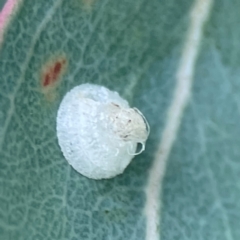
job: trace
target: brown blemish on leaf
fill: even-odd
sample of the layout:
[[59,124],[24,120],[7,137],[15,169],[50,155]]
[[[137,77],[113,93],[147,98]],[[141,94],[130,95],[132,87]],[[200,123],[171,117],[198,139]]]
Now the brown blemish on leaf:
[[57,95],[56,89],[60,82],[63,76],[66,71],[67,66],[67,62],[66,57],[61,55],[62,56],[59,56],[51,57],[43,66],[40,73],[40,83],[42,91],[45,96],[46,100],[50,101],[50,102],[54,101]]
[[96,0],[81,0],[85,9],[89,11],[90,10],[92,9],[94,4],[95,4]]
[[41,84],[43,88],[46,88],[55,86],[60,80],[62,76],[66,69],[66,59],[61,57],[59,58],[52,59],[45,64],[42,69],[41,74]]

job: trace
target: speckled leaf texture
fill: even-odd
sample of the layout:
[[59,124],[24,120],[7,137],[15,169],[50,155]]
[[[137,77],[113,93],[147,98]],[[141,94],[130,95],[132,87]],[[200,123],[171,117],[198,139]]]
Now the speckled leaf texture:
[[[145,190],[149,177],[150,171],[167,119],[167,113],[176,85],[176,74],[190,22],[190,11],[194,3],[192,0],[22,0],[19,4],[6,29],[0,51],[0,240],[147,240],[146,235],[147,218],[144,213],[146,202]],[[240,27],[240,0],[216,0],[213,4],[204,28],[197,60],[194,66],[193,85],[191,89],[191,97],[183,114],[177,136],[167,160],[167,165],[161,185],[159,239],[164,240],[240,240],[240,59]],[[96,181],[83,177],[68,165],[61,152],[56,135],[56,115],[61,99],[73,87],[86,82],[100,84],[118,92],[134,106],[140,109],[149,121],[151,132],[145,152],[134,159],[123,174],[112,179]],[[48,82],[44,82],[44,69],[51,66],[51,61],[64,61],[65,69],[58,77],[56,83],[49,87]]]

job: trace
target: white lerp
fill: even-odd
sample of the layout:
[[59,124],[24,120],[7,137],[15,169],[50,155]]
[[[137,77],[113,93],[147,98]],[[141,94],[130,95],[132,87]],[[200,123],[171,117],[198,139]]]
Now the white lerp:
[[[110,178],[122,173],[135,155],[143,151],[145,147],[145,141],[148,139],[149,129],[148,123],[140,111],[135,108],[130,108],[128,102],[119,96],[119,94],[108,89],[102,86],[91,84],[83,84],[75,87],[65,95],[60,105],[57,116],[57,133],[58,141],[64,156],[69,163],[76,170],[83,175],[90,178],[97,179]],[[136,153],[137,143],[142,143],[142,148],[140,152]]]

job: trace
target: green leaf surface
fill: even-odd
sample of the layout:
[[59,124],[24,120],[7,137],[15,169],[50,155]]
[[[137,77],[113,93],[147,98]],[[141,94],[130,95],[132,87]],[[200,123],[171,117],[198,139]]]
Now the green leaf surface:
[[6,1],[4,0],[0,0],[0,9],[2,10],[3,7]]
[[[148,182],[149,174],[167,119],[167,112],[172,100],[176,84],[176,75],[190,22],[190,11],[194,2],[182,0],[121,0],[22,0],[5,33],[0,53],[0,239],[7,240],[91,240],[145,240],[147,221],[144,212],[146,201],[145,188]],[[220,0],[214,2],[209,18],[205,26],[198,59],[196,63],[190,101],[184,112],[179,131],[169,157],[162,187],[159,234],[162,240],[227,240],[240,239],[240,159],[240,80],[239,12],[240,2],[236,0]],[[56,135],[56,115],[61,99],[73,87],[86,82],[100,84],[118,92],[134,106],[140,109],[149,121],[151,133],[144,153],[136,157],[122,175],[112,179],[96,181],[84,177],[71,168],[64,158],[58,145]],[[43,86],[45,68],[60,59],[65,59],[65,69],[57,84],[50,87]]]

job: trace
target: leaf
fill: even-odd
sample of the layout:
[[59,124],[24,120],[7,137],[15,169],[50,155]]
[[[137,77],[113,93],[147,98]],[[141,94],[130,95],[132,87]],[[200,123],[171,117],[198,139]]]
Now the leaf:
[[6,0],[0,0],[0,9],[2,9],[4,5],[5,1]]
[[[127,0],[118,1],[76,0],[23,0],[19,5],[9,24],[5,30],[0,52],[0,199],[0,235],[3,240],[62,239],[90,239],[105,240],[126,239],[136,240],[147,239],[147,228],[149,219],[145,213],[147,201],[146,191],[154,162],[158,161],[157,151],[162,142],[161,137],[169,120],[168,112],[173,100],[176,87],[177,74],[191,23],[190,14],[195,2],[180,0],[159,1]],[[239,5],[238,1],[219,0],[214,2],[205,26],[197,60],[193,66],[193,85],[191,89],[191,97],[181,119],[174,144],[170,149],[163,181],[156,184],[161,194],[158,199],[161,206],[159,213],[160,224],[158,229],[161,239],[197,239],[239,239],[240,205],[238,200],[240,196],[239,186],[240,167],[239,162],[240,150],[239,73],[240,49],[238,42],[240,32],[237,27],[240,17],[237,10]],[[56,139],[56,116],[59,104],[63,96],[73,87],[86,82],[100,84],[118,92],[129,101],[131,105],[139,108],[150,122],[151,133],[144,153],[136,157],[123,174],[113,179],[97,181],[85,178],[70,167],[62,155]],[[57,62],[61,63],[62,68],[56,78],[52,77],[51,72]],[[50,73],[52,80],[51,85],[46,79]]]

